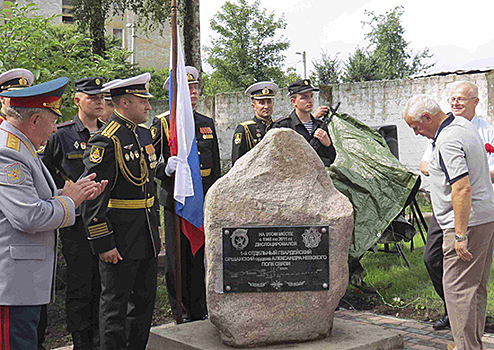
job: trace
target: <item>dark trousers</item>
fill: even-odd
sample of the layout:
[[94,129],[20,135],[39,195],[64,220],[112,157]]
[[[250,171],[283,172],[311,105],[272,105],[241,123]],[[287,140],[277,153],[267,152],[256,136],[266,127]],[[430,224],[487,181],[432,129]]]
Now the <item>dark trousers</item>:
[[41,306],[0,306],[0,349],[17,350],[36,350],[38,346],[37,329],[40,317]]
[[152,320],[157,284],[157,257],[138,260],[125,259],[116,264],[106,263],[100,260],[99,265],[101,280],[100,325],[101,350],[144,350],[147,344]]
[[[182,302],[183,306],[182,313],[183,317],[193,321],[196,320],[202,320],[207,313],[206,301],[205,278],[204,255],[204,246],[199,249],[194,257],[192,253],[190,243],[185,235],[181,232],[182,292]],[[165,279],[170,303],[174,319],[177,319],[176,277],[177,263],[175,225],[175,218],[172,212],[165,210],[165,247],[166,251],[165,270]]]
[[437,293],[443,301],[446,315],[447,313],[446,304],[445,300],[443,284],[443,247],[442,249],[443,241],[443,232],[436,219],[434,213],[430,220],[427,235],[427,241],[424,250],[424,261],[430,278]]
[[100,283],[98,263],[99,257],[92,254],[81,217],[77,217],[76,224],[70,227],[61,229],[60,235],[62,243],[62,253],[65,259],[67,265],[66,284],[66,304],[67,330],[71,333],[98,329],[98,314],[100,291]]
[[[37,349],[39,350],[43,350],[45,349],[43,345],[45,340],[45,334],[47,326],[48,321],[47,310],[47,305],[45,304],[46,305],[41,305],[40,318],[37,329],[37,333],[38,345]],[[1,346],[0,349],[2,349]]]

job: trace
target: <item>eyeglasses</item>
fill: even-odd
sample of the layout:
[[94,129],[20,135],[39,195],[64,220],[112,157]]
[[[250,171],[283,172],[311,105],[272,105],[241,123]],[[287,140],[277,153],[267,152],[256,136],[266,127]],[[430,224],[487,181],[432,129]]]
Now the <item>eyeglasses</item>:
[[468,98],[464,98],[460,97],[456,98],[452,97],[454,98],[449,98],[448,101],[450,104],[455,103],[455,102],[460,104],[464,104],[469,100],[476,99],[477,97]]

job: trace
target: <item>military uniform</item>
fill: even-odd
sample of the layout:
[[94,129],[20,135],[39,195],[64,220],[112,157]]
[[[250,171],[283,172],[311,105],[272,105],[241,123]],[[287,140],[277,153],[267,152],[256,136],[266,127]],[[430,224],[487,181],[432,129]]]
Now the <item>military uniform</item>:
[[271,124],[271,120],[267,121],[255,117],[254,119],[247,121],[238,124],[235,130],[232,147],[232,166],[236,161],[236,160],[242,156],[250,150],[257,144],[262,140]]
[[272,123],[271,115],[275,97],[279,89],[277,85],[268,81],[263,81],[252,84],[243,92],[251,98],[253,107],[256,115],[252,120],[245,121],[237,125],[233,138],[232,149],[232,165],[242,156],[254,147],[265,135]]
[[[145,350],[148,339],[151,325],[157,286],[157,259],[161,246],[159,230],[158,204],[154,179],[157,161],[149,129],[139,125],[119,113],[117,108],[108,123],[90,139],[84,154],[84,164],[87,173],[97,173],[96,179],[108,179],[108,184],[104,192],[95,200],[86,202],[82,214],[87,230],[89,242],[93,253],[98,254],[107,253],[116,249],[123,259],[113,263],[99,260],[99,268],[101,281],[100,324],[101,350]],[[149,72],[135,77],[126,79],[109,88],[113,98],[131,94],[140,98],[151,98],[146,86],[150,78]]]
[[[182,303],[185,308],[182,312],[184,319],[192,321],[204,319],[207,314],[205,287],[204,245],[193,256],[189,240],[182,232],[181,237],[182,277]],[[218,140],[213,120],[206,116],[194,111],[195,132],[198,150],[204,195],[216,180],[221,176]],[[176,251],[175,205],[172,188],[172,179],[161,171],[162,185],[160,196],[160,202],[165,208],[165,247],[166,251],[165,272],[166,283],[173,314],[176,320],[176,262],[177,258]],[[168,146],[168,112],[155,118],[151,127],[155,146],[158,155],[163,155],[162,159],[167,160],[170,154]]]
[[[313,131],[311,135],[309,133],[303,124],[297,116],[295,109],[290,115],[281,118],[273,122],[272,128],[283,128],[281,127],[289,128],[295,131],[301,135],[309,142],[314,138],[313,135],[317,128],[321,127],[324,121],[314,118],[311,114],[311,118],[313,125]],[[332,144],[328,147],[321,145],[317,151],[316,151],[319,156],[323,162],[325,166],[330,166],[334,161],[336,157],[336,152],[334,147]]]
[[[86,236],[86,230],[81,216],[77,216],[75,225],[60,230],[60,235],[62,242],[62,252],[67,264],[66,305],[67,329],[73,335],[75,344],[80,341],[76,337],[92,339],[93,335],[98,329],[98,312],[100,289],[100,282],[98,268],[98,256],[93,254]],[[62,188],[66,180],[76,182],[84,171],[83,156],[90,137],[90,132],[84,125],[77,114],[72,120],[61,124],[57,126],[58,130],[49,140],[44,151],[43,161],[54,178],[58,188]],[[102,123],[97,123],[100,128]]]
[[[49,172],[35,152],[35,147],[28,137],[6,120],[0,126],[0,205],[0,327],[1,331],[0,348],[16,350],[33,350],[37,348],[37,326],[39,321],[41,305],[48,304],[54,293],[54,280],[56,265],[57,229],[72,225],[75,221],[75,211],[74,202],[68,197],[60,194]],[[58,115],[58,109],[46,107],[49,103],[59,101],[70,80],[66,78],[61,78],[23,90],[12,91],[1,95],[11,99],[11,106],[48,108]]]
[[[96,179],[108,179],[109,183],[104,193],[94,200],[86,203],[83,212],[83,218],[88,230],[88,237],[93,253],[98,254],[117,248],[123,260],[115,264],[99,261],[102,290],[100,308],[100,332],[102,349],[145,349],[149,333],[156,294],[157,256],[160,250],[158,203],[155,196],[154,178],[156,163],[156,157],[152,143],[152,138],[148,129],[137,125],[117,112],[110,119],[108,124],[91,138],[84,154],[84,163],[87,173],[97,173]],[[130,323],[130,327],[126,332],[126,317]],[[128,313],[127,306],[132,306]]]

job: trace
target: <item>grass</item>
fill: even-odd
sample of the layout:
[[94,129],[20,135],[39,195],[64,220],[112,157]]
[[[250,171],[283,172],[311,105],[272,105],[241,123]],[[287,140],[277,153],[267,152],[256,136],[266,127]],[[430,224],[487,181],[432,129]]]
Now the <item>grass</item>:
[[[433,287],[423,261],[424,243],[418,232],[414,237],[414,251],[410,251],[410,243],[403,244],[405,254],[410,263],[410,269],[399,255],[380,252],[367,252],[361,262],[364,267],[364,281],[379,291],[375,301],[376,305],[383,305],[391,309],[395,309],[397,313],[411,317],[426,320],[442,314],[443,310],[442,301],[436,293]],[[489,285],[487,316],[494,316],[494,278],[491,278]],[[383,250],[383,244],[378,247]],[[407,312],[400,311],[408,308]],[[494,275],[491,268],[491,276]]]

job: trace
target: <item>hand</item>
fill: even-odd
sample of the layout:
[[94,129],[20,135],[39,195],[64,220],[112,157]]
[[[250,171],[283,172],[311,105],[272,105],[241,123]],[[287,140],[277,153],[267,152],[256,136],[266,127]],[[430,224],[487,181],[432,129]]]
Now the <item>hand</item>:
[[119,261],[123,260],[117,249],[118,248],[113,248],[112,250],[102,253],[99,254],[100,259],[104,262],[109,263],[117,264]]
[[329,113],[329,108],[326,106],[320,106],[314,111],[313,116],[318,119],[323,117],[325,115]]
[[107,180],[103,180],[99,183],[95,182],[95,186],[92,194],[87,197],[86,200],[92,200],[99,196],[104,190],[109,181]]
[[328,147],[331,145],[331,141],[326,131],[320,128],[318,128],[314,133],[314,135],[313,136],[318,139],[321,143],[323,145],[326,147]]
[[471,253],[469,252],[467,247],[468,245],[468,239],[465,241],[461,242],[455,241],[454,247],[457,253],[461,260],[466,261],[470,261],[473,257]]
[[93,195],[98,193],[98,191],[102,191],[106,185],[107,181],[106,182],[103,181],[99,184],[92,180],[97,176],[93,173],[79,180],[75,183],[66,182],[62,191],[62,195],[70,197],[74,203],[75,207],[77,207],[85,200],[89,197]]
[[169,177],[176,171],[177,166],[180,161],[180,159],[176,156],[172,156],[168,158],[167,163],[165,170],[165,174]]

